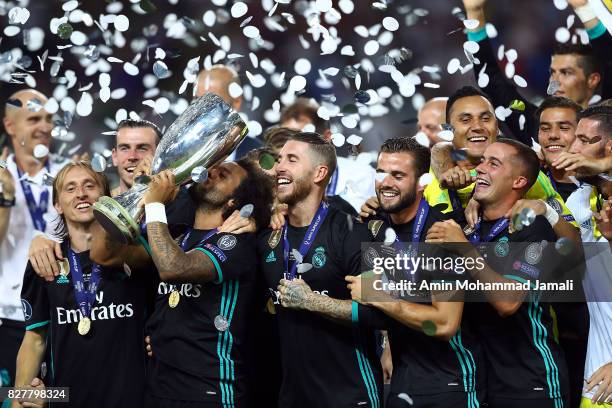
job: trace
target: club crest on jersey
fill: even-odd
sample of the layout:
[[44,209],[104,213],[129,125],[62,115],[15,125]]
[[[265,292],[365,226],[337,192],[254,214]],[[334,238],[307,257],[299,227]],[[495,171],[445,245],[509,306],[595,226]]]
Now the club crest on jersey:
[[236,245],[237,241],[236,237],[232,235],[224,235],[219,238],[217,245],[220,249],[225,250],[229,250],[233,249]]
[[508,242],[508,237],[504,236],[504,237],[500,238],[495,247],[495,252],[496,256],[501,257],[506,257],[509,253],[510,248]]
[[324,247],[320,246],[315,249],[315,252],[312,257],[312,263],[315,268],[320,268],[324,266],[326,262],[326,257]]
[[274,251],[272,250],[268,255],[266,258],[265,262],[268,263],[276,262],[276,259]]
[[383,221],[379,220],[373,220],[368,222],[368,228],[370,231],[373,237],[376,237],[380,229],[383,224]]
[[525,253],[525,258],[526,262],[532,265],[535,265],[539,263],[542,257],[542,253],[543,251],[542,246],[538,243],[532,243],[526,248]]
[[564,214],[563,213],[563,209],[561,205],[558,200],[553,197],[547,199],[547,203],[560,215]]
[[375,259],[380,257],[378,253],[374,248],[370,247],[368,247],[364,253],[363,256],[364,260],[366,264],[369,268],[373,268],[374,266],[374,261]]
[[279,244],[282,234],[282,230],[276,230],[271,233],[271,234],[268,240],[268,244],[271,249],[274,249]]
[[26,321],[31,319],[32,315],[32,307],[27,300],[23,299],[21,299],[22,307],[24,315],[24,317]]

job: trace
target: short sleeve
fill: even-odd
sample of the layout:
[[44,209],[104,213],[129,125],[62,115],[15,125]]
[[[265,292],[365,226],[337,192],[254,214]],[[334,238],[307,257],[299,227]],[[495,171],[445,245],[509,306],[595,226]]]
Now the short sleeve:
[[556,210],[559,215],[563,217],[565,221],[569,222],[577,228],[578,226],[570,210],[569,210],[560,194],[555,190],[548,176],[540,171],[536,182],[528,191],[525,196],[526,199],[538,199],[543,200],[549,204],[552,208]]
[[253,280],[256,266],[256,236],[253,234],[240,234],[236,235],[223,233],[224,234],[218,234],[212,239],[198,247],[196,249],[208,256],[214,265],[217,273],[217,278],[214,283],[221,283],[228,280],[239,280],[248,278],[249,274]]
[[44,279],[37,276],[31,264],[28,262],[24,276],[21,295],[21,301],[25,319],[26,330],[33,330],[42,327],[46,327],[50,322],[49,301]]

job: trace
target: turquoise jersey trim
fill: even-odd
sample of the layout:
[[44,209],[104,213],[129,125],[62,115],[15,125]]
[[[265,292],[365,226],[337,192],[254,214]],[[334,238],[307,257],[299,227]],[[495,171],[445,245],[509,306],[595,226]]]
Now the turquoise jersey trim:
[[352,301],[351,308],[351,319],[352,323],[356,324],[359,322],[358,311],[358,304],[356,301]]
[[476,31],[469,31],[467,32],[467,36],[468,40],[478,42],[480,42],[488,38],[485,27],[483,27]]
[[198,247],[194,249],[201,251],[210,258],[214,265],[217,272],[218,279],[214,281],[214,283],[219,284],[223,282],[223,277],[222,270],[218,262],[214,256],[208,251],[202,248]]
[[596,39],[597,38],[603,35],[607,31],[606,28],[600,20],[597,25],[591,28],[586,30],[587,33],[590,40]]
[[26,326],[26,330],[34,330],[34,329],[42,327],[48,324],[49,324],[50,321],[48,320],[46,321],[45,321],[33,324]]

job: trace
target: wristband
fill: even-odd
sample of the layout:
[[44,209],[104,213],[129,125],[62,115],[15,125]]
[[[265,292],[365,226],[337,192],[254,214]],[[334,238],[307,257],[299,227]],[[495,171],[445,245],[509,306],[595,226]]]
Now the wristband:
[[588,3],[575,9],[574,10],[575,13],[583,23],[585,23],[595,18],[597,18],[597,16]]
[[545,203],[546,209],[544,216],[552,227],[556,225],[559,220],[559,215],[555,209],[551,207],[548,203]]
[[159,222],[167,224],[166,212],[165,211],[165,205],[162,203],[156,202],[154,203],[145,204],[145,214],[147,223],[155,222]]
[[15,198],[8,200],[10,199],[6,199],[2,193],[0,193],[0,207],[4,207],[6,208],[13,207],[15,204]]

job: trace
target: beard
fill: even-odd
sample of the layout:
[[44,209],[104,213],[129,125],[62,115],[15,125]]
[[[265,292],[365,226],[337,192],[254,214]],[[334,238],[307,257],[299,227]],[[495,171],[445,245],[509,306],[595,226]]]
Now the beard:
[[279,201],[285,204],[292,205],[296,204],[302,200],[307,197],[311,190],[308,182],[305,177],[293,179],[294,188],[292,193],[282,198],[279,197]]
[[196,184],[189,190],[190,194],[198,206],[198,207],[210,210],[215,210],[223,207],[231,197],[225,196],[216,189],[214,185],[208,187],[203,184]]
[[377,191],[377,196],[378,200],[381,205],[382,210],[389,214],[397,213],[409,207],[415,203],[417,197],[416,192],[417,187],[415,183],[415,187],[408,192],[402,193],[400,190],[399,195],[399,201],[395,204],[390,205],[386,206],[382,203],[384,202],[381,198],[381,193],[387,190],[381,190]]

